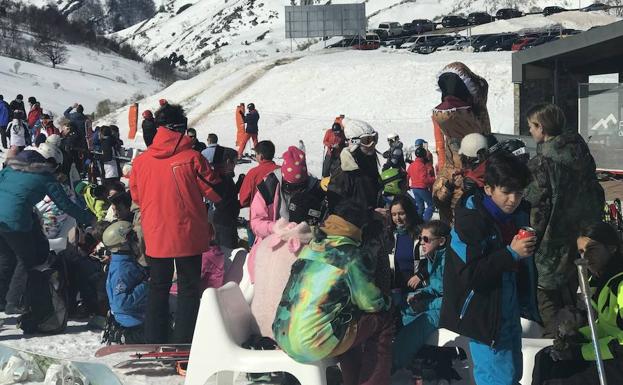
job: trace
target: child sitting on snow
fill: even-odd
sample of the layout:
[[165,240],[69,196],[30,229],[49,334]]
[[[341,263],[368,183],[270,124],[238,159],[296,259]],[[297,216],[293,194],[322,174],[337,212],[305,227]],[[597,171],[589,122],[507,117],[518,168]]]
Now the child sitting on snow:
[[107,327],[104,333],[103,340],[108,343],[133,344],[144,342],[143,326],[147,301],[148,286],[147,281],[148,276],[144,268],[137,263],[136,259],[137,253],[135,239],[136,235],[132,228],[132,224],[126,221],[118,221],[109,226],[105,231],[102,240],[106,248],[112,253],[110,263],[106,285],[106,289],[110,305],[111,313]]

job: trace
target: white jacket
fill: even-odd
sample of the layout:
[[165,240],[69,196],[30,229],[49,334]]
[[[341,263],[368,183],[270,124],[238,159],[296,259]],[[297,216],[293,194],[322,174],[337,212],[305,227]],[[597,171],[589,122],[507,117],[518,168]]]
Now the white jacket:
[[27,123],[26,121],[14,119],[7,125],[7,131],[10,136],[10,146],[26,146],[26,135],[30,135]]

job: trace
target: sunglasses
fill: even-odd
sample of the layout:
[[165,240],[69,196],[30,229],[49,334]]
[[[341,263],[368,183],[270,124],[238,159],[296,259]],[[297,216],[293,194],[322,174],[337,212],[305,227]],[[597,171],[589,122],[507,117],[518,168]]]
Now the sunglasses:
[[419,236],[418,238],[419,242],[424,243],[429,243],[435,240],[440,239],[440,237],[433,237],[423,236]]

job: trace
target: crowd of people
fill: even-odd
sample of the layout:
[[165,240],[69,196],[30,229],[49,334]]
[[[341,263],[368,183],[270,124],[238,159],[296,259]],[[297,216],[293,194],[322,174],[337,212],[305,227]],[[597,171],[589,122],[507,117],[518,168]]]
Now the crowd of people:
[[[516,139],[498,142],[491,133],[487,109],[487,82],[461,63],[451,63],[437,77],[442,102],[432,110],[437,165],[425,139],[416,139],[408,150],[396,133],[387,136],[388,151],[378,152],[379,134],[367,123],[339,115],[324,135],[325,153],[320,177],[308,171],[304,147],[289,146],[276,163],[275,144],[258,138],[259,114],[252,102],[235,108],[236,148],[223,146],[214,132],[202,143],[189,125],[183,108],[162,98],[156,112],[144,111],[142,127],[146,150],[122,168],[120,131],[114,126],[92,127],[80,104],[68,108],[56,132],[50,114],[42,112],[35,98],[28,98],[34,118],[25,120],[13,104],[7,109],[13,120],[2,132],[7,133],[11,147],[0,175],[0,293],[5,312],[32,321],[36,310],[28,290],[37,266],[50,261],[48,240],[60,237],[64,221],[73,216],[79,225],[70,232],[68,246],[55,256],[68,266],[69,317],[91,316],[103,329],[106,343],[192,343],[202,290],[223,285],[227,255],[238,246],[249,250],[244,271],[255,288],[251,306],[260,334],[271,339],[294,360],[305,363],[331,357],[339,361],[343,384],[389,384],[392,373],[407,370],[419,375],[415,362],[420,359],[429,336],[441,326],[468,338],[476,384],[515,385],[522,377],[521,317],[543,324],[545,337],[555,338],[554,345],[539,353],[532,384],[598,384],[585,312],[578,304],[578,283],[575,266],[579,254],[590,270],[599,339],[608,378],[623,379],[621,348],[623,341],[623,265],[619,233],[603,220],[604,194],[595,174],[596,165],[585,142],[554,104],[535,105],[525,117],[539,148],[531,159],[524,143]],[[235,169],[252,140],[254,167],[237,177]],[[37,331],[59,331],[39,322]],[[248,208],[248,218],[240,218],[241,208]]]

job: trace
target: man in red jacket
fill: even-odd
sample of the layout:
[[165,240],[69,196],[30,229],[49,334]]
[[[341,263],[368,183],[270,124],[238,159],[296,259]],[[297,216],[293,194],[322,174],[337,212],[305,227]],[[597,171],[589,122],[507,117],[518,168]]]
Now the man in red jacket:
[[[205,158],[192,149],[192,141],[186,134],[187,122],[182,106],[166,104],[155,113],[158,129],[151,146],[134,160],[130,181],[131,197],[140,208],[142,227],[150,269],[149,290],[145,324],[145,338],[147,343],[191,343],[201,295],[200,285],[201,254],[208,249],[213,234],[203,200],[204,196],[214,203],[220,202],[219,188],[220,180],[212,171]],[[168,341],[169,319],[168,299],[175,266],[177,273],[178,292],[175,325],[172,341]]]

